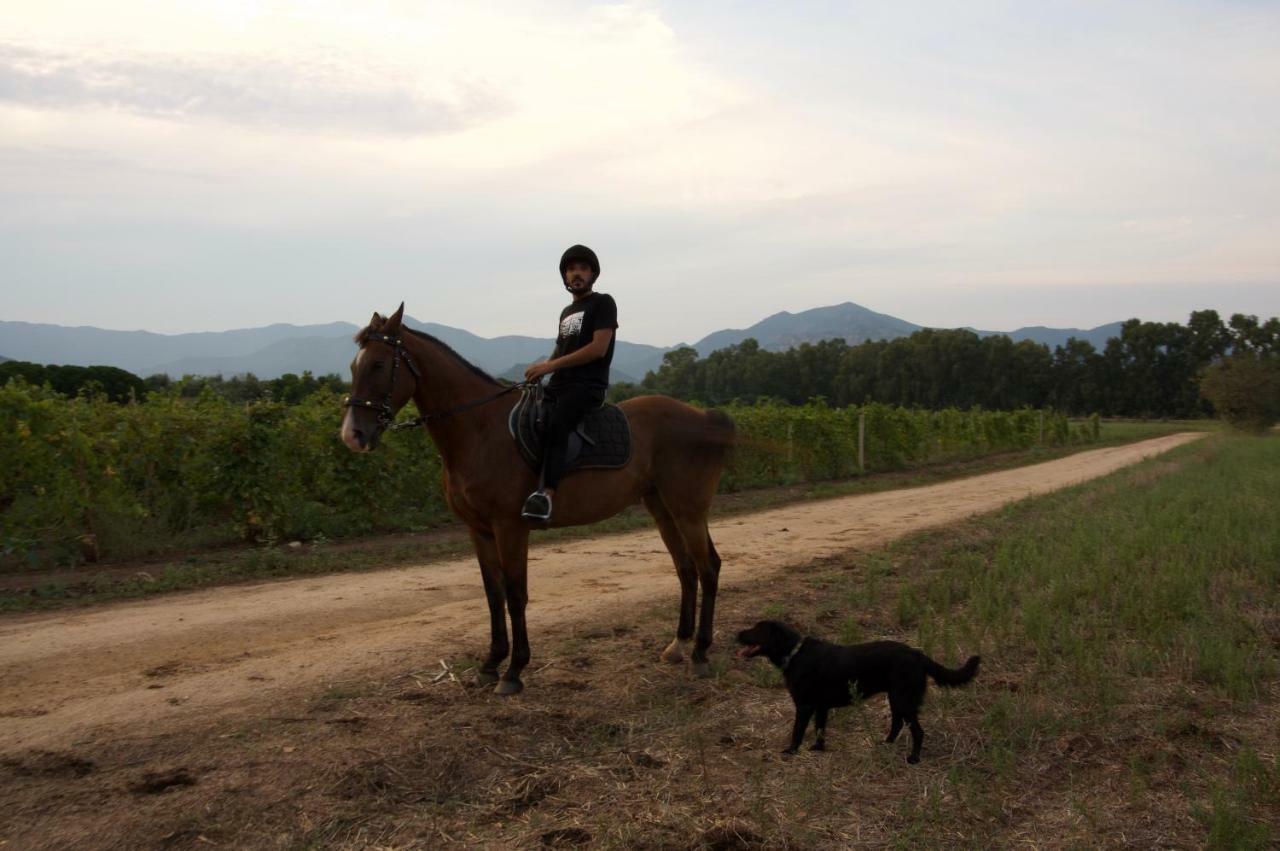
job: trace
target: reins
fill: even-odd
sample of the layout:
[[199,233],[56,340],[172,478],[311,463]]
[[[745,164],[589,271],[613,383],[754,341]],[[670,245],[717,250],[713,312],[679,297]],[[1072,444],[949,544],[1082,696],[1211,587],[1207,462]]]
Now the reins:
[[415,428],[429,422],[448,418],[493,401],[507,394],[530,386],[533,382],[522,382],[511,385],[479,399],[473,400],[443,411],[424,414],[412,420],[397,423],[393,422],[395,413],[390,404],[394,390],[396,374],[402,359],[414,377],[415,383],[421,378],[421,373],[408,353],[404,350],[402,339],[370,330],[366,340],[377,340],[393,347],[394,353],[387,392],[379,403],[349,395],[343,399],[342,407],[361,407],[378,411],[378,424],[389,432]]
[[504,388],[479,399],[471,401],[447,410],[439,412],[424,414],[412,420],[391,424],[388,429],[392,431],[397,431],[417,427],[431,421],[445,419],[488,403],[517,390],[521,390],[531,382],[522,382]]

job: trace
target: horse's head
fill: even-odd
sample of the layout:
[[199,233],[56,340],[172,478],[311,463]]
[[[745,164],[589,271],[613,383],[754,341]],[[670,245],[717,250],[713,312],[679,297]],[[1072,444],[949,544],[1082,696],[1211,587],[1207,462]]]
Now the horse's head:
[[345,410],[340,433],[343,442],[353,451],[362,452],[375,448],[383,432],[413,395],[417,379],[417,368],[401,344],[402,322],[404,307],[403,302],[392,316],[384,318],[375,312],[368,326],[358,332],[355,339],[360,348],[351,365],[352,379],[351,394],[344,402]]

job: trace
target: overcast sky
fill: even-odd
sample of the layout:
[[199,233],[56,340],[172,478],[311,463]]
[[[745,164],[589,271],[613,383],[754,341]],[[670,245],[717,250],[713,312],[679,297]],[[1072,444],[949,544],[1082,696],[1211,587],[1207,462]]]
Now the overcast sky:
[[562,249],[576,241],[595,247],[604,265],[599,287],[619,301],[622,339],[665,345],[752,323],[772,313],[850,301],[921,324],[1006,329],[1033,324],[1086,327],[1129,317],[1183,321],[1193,308],[1280,315],[1280,2],[1235,2],[640,3],[196,2],[0,0],[0,319],[171,332],[367,318],[404,300],[412,315],[482,333],[552,335],[564,299],[555,268]]

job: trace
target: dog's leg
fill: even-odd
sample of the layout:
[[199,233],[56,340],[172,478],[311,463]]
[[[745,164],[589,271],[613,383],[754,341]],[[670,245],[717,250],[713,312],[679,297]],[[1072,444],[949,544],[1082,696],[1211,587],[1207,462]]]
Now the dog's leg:
[[801,743],[814,711],[812,706],[797,704],[791,744],[783,753],[788,755],[796,753]]
[[912,738],[912,750],[910,755],[907,760],[908,763],[914,764],[919,762],[920,755],[924,734],[916,716],[912,715],[908,720]]
[[825,751],[825,729],[827,721],[829,708],[824,706],[817,708],[815,721],[816,733],[817,737],[815,743],[811,746],[811,750],[816,751]]
[[895,712],[892,716],[891,728],[885,742],[891,744],[895,742],[902,729],[903,724],[903,720],[901,716]]

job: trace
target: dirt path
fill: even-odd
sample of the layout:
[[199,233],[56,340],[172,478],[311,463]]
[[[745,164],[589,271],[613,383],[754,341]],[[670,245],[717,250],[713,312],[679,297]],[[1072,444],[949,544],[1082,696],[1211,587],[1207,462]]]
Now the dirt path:
[[[374,676],[378,671],[430,668],[441,658],[479,649],[487,644],[487,618],[477,566],[469,558],[419,567],[229,587],[76,613],[20,616],[0,621],[0,753],[66,746],[107,734],[116,725],[208,724],[215,715],[239,712],[302,687],[321,687]],[[1088,451],[1046,463],[924,487],[812,502],[729,519],[713,526],[712,533],[724,561],[723,586],[759,578],[790,564],[877,545],[916,531],[953,522],[1028,497],[1097,477],[1203,436],[1185,432],[1125,446]],[[530,559],[530,623],[536,672],[539,633],[551,624],[585,619],[602,607],[671,598],[673,631],[678,588],[671,563],[653,529],[533,549]],[[655,655],[669,636],[655,637]],[[526,684],[537,688],[536,674]]]

